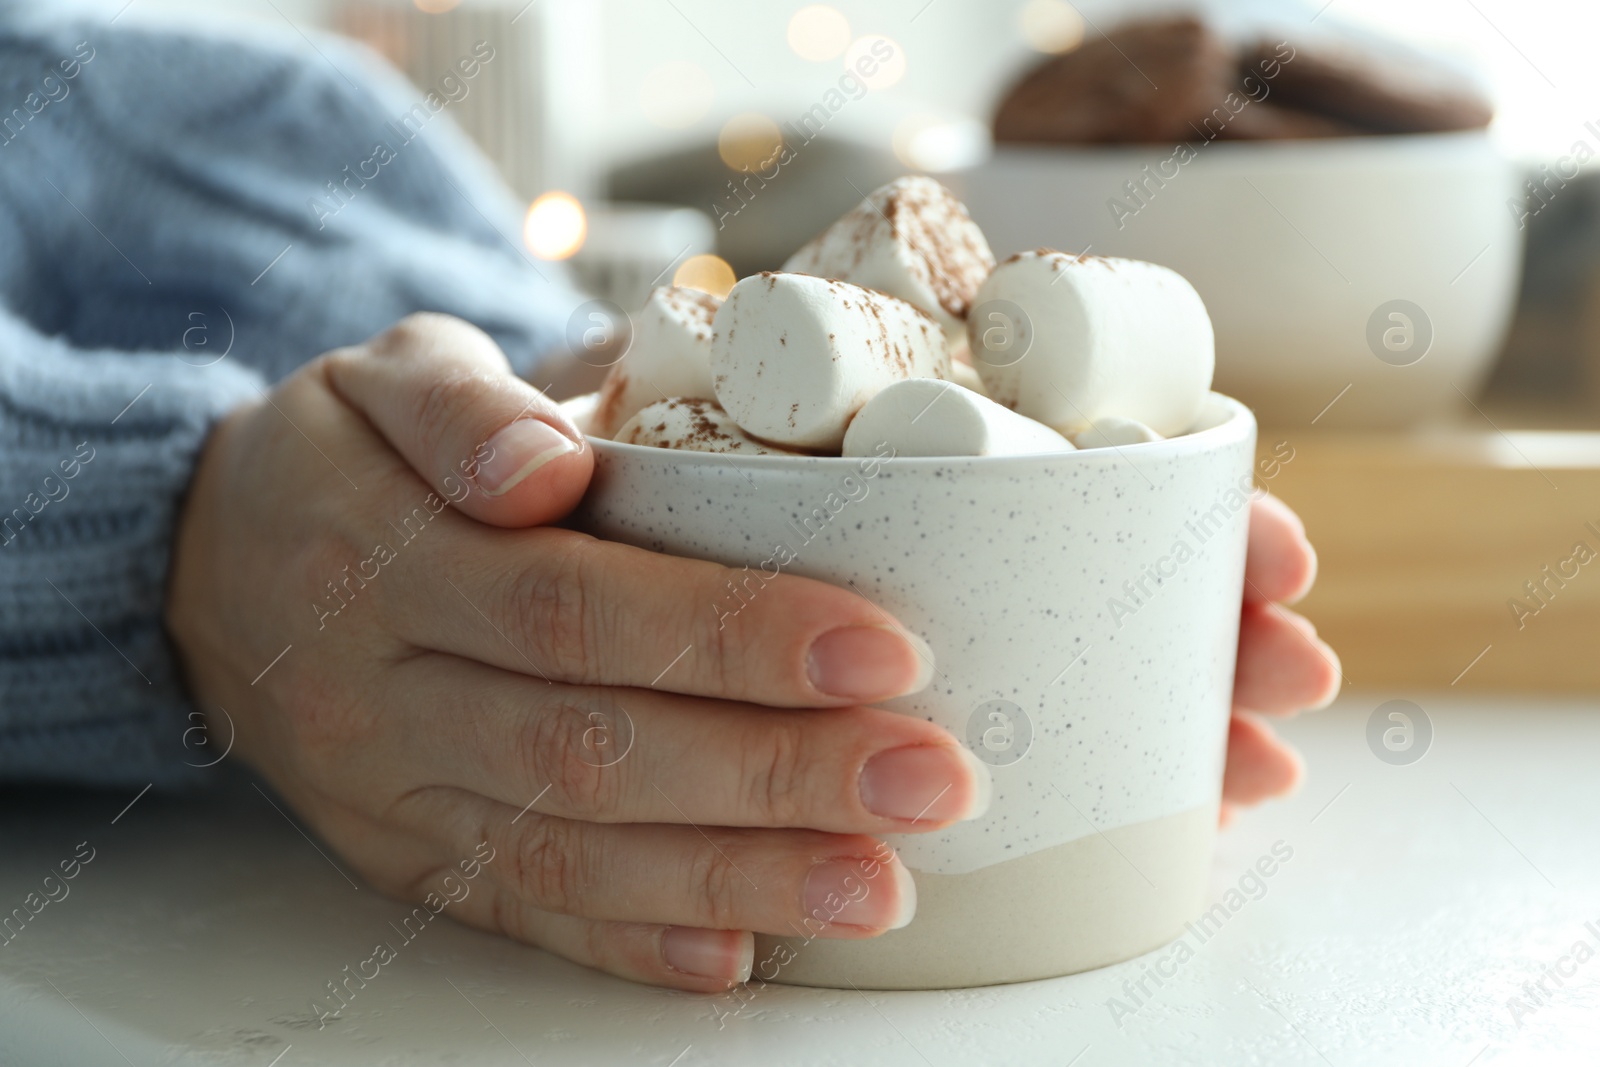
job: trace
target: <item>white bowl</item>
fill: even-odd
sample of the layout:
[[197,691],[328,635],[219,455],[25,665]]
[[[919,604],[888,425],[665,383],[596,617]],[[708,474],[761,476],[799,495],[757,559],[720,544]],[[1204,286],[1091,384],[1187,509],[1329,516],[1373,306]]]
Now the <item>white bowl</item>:
[[1117,449],[1014,456],[875,459],[714,455],[594,441],[596,471],[575,524],[609,540],[749,569],[739,598],[705,606],[724,618],[780,571],[829,581],[869,598],[929,641],[938,665],[933,686],[883,706],[944,725],[993,768],[994,800],[985,816],[938,832],[889,838],[918,883],[918,913],[909,926],[869,941],[830,940],[797,928],[795,938],[758,940],[755,978],[811,985],[918,988],[979,985],[1059,975],[1126,959],[1173,939],[1200,913],[1215,833],[1237,641],[1255,432],[1252,415],[1236,401],[1211,395],[1195,433]]
[[[961,177],[969,209],[999,255],[1041,246],[1153,261],[1177,270],[1197,288],[1214,322],[1217,342],[1216,388],[1249,404],[1264,423],[1393,426],[1436,418],[1475,393],[1500,350],[1517,291],[1523,242],[1512,204],[1522,203],[1516,172],[1480,132],[1286,142],[1218,142],[1193,146],[1194,159],[1180,164],[1176,146],[1115,148],[1000,147],[989,161]],[[1129,195],[1129,183],[1144,183],[1138,201]]]

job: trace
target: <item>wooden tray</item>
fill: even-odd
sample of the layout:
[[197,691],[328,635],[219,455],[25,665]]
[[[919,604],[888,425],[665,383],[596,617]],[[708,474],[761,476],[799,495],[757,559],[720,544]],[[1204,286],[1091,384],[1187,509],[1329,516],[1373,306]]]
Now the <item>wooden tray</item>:
[[1498,430],[1510,423],[1484,414],[1475,425],[1407,434],[1263,427],[1260,440],[1263,459],[1286,442],[1294,457],[1262,484],[1299,511],[1320,554],[1321,570],[1317,586],[1301,607],[1343,659],[1347,684],[1367,689],[1600,690],[1600,432],[1576,430]]

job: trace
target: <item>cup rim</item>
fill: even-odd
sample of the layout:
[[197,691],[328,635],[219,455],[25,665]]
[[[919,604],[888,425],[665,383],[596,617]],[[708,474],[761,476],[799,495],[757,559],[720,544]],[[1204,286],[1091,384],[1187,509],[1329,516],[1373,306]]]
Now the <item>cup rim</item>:
[[853,469],[865,460],[891,457],[895,468],[946,468],[969,465],[979,467],[1034,462],[1060,464],[1105,462],[1106,456],[1117,462],[1128,452],[1153,459],[1219,451],[1254,434],[1257,425],[1253,412],[1239,400],[1211,390],[1205,398],[1200,420],[1220,410],[1221,416],[1215,424],[1184,435],[1138,444],[1061,452],[972,456],[923,457],[919,456],[867,457],[767,455],[704,452],[625,443],[584,435],[596,453],[641,459],[666,453],[683,466],[725,465],[736,460],[740,468],[802,471]]

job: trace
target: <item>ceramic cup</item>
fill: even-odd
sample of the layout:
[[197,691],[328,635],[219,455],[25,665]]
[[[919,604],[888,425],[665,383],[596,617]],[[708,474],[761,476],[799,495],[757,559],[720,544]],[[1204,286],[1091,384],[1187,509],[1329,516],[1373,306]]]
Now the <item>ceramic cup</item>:
[[886,444],[873,458],[733,457],[594,441],[597,471],[574,522],[599,537],[745,569],[728,597],[704,610],[734,613],[777,572],[808,576],[855,590],[929,641],[938,665],[929,688],[884,706],[944,725],[991,768],[995,797],[986,815],[937,833],[889,837],[918,884],[918,912],[908,927],[865,941],[828,940],[799,929],[792,938],[758,937],[754,979],[809,985],[890,989],[962,987],[1058,976],[1127,959],[1170,941],[1201,909],[1216,827],[1236,651],[1255,439],[1255,419],[1239,402],[1212,393],[1193,432],[1166,441],[1064,454],[940,459],[894,457]]

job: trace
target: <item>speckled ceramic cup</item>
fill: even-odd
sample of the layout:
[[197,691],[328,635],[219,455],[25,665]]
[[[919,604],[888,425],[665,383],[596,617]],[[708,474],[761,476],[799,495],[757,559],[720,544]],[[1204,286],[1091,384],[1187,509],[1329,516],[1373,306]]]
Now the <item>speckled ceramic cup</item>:
[[[875,458],[731,457],[594,441],[597,473],[575,523],[600,537],[748,569],[741,596],[761,596],[762,575],[791,572],[853,588],[926,638],[938,662],[930,688],[885,706],[946,726],[991,767],[995,800],[985,816],[938,833],[890,838],[918,883],[918,914],[909,926],[872,940],[758,937],[754,979],[843,988],[942,988],[1011,982],[1071,973],[1130,958],[1171,940],[1201,911],[1216,825],[1237,640],[1255,439],[1255,420],[1241,404],[1212,393],[1193,433],[1166,441],[1064,454],[945,459],[894,458],[886,445]],[[707,612],[738,610],[732,592]]]

